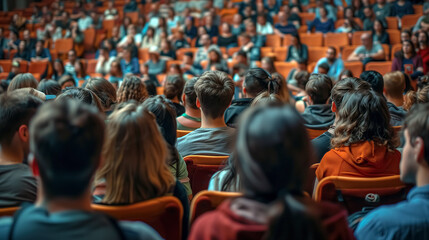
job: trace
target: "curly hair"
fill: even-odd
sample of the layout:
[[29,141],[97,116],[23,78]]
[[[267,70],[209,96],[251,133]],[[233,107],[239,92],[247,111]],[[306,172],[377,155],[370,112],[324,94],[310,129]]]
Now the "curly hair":
[[403,108],[407,111],[411,110],[412,107],[417,104],[420,104],[429,102],[429,85],[428,85],[417,91],[410,91],[405,95],[404,104]]
[[117,96],[117,103],[126,102],[130,100],[135,100],[140,103],[142,103],[147,97],[148,99],[148,93],[145,85],[142,80],[138,77],[134,75],[126,75],[118,91]]
[[383,96],[373,91],[360,90],[358,91],[351,91],[346,93],[343,98],[341,106],[338,112],[338,121],[335,128],[334,135],[331,141],[332,148],[337,148],[364,141],[374,141],[379,144],[387,146],[390,149],[394,149],[395,145],[393,139],[394,134],[393,129],[390,124],[390,116],[386,101]]

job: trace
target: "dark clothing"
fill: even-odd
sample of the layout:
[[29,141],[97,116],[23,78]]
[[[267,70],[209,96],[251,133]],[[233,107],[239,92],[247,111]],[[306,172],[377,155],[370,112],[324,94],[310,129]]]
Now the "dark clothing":
[[400,126],[402,125],[407,113],[402,107],[398,107],[393,104],[394,103],[388,102],[387,101],[387,105],[391,116],[391,118],[390,122],[392,126]]
[[383,32],[380,36],[375,34],[374,32],[373,36],[374,42],[378,42],[380,44],[386,44],[390,45],[390,43],[389,34],[387,32]]
[[44,239],[48,240],[59,239],[65,240],[72,239],[86,240],[95,239],[115,240],[120,239],[122,234],[125,239],[131,240],[144,239],[162,239],[157,232],[143,222],[131,222],[125,221],[117,222],[101,213],[81,211],[82,210],[70,210],[50,213],[44,208],[31,205],[23,208],[19,211],[15,217],[15,224],[12,226],[12,217],[0,218],[0,239],[8,239],[8,234],[12,231],[12,238],[16,240],[23,239]]
[[21,58],[22,60],[29,61],[30,59],[30,53],[26,50],[22,51],[23,52],[18,51],[14,56],[14,58]]
[[192,26],[190,29],[186,28],[184,30],[184,34],[188,37],[192,39],[195,39],[193,38],[197,37],[198,34],[197,29],[195,26]]
[[19,206],[23,202],[34,202],[36,198],[37,192],[37,181],[33,176],[30,169],[26,164],[20,164],[0,165],[0,207]]
[[133,12],[137,11],[137,3],[133,0],[131,1],[129,2],[131,3],[126,4],[123,9],[124,13]]
[[323,133],[323,134],[316,138],[312,140],[311,141],[314,149],[315,149],[317,157],[317,162],[320,162],[324,155],[331,150],[331,145],[330,143],[333,136],[330,132],[327,131]]
[[290,62],[294,60],[298,62],[301,62],[306,63],[308,59],[308,48],[305,44],[301,44],[301,48],[297,49],[295,46],[291,45],[288,48],[287,57],[286,62]]
[[185,114],[185,107],[178,103],[172,102],[172,104],[175,110],[176,114],[176,116],[181,116],[184,112]]
[[164,51],[160,51],[160,56],[169,57],[173,59],[176,59],[176,55],[175,51],[171,50],[167,52]]
[[237,37],[236,35],[232,35],[231,37],[227,37],[225,38],[221,36],[218,37],[217,45],[220,47],[224,47],[228,48],[232,47],[236,47],[238,46],[238,42]]
[[400,18],[401,18],[405,15],[414,14],[414,10],[411,2],[407,1],[406,1],[404,5],[402,6],[399,5],[398,2],[393,3],[392,5],[392,9],[393,13],[392,16],[397,16]]
[[276,23],[274,27],[279,31],[284,34],[296,34],[297,32],[295,25],[291,24],[293,23],[289,23],[286,25],[281,25],[280,23]]
[[210,38],[215,37],[217,37],[219,34],[219,30],[218,26],[214,25],[213,25],[209,28],[208,29],[205,25],[204,27],[207,33],[210,37]]
[[242,112],[248,108],[251,104],[253,100],[253,98],[243,98],[241,99],[237,99],[233,100],[231,104],[226,110],[224,116],[225,123],[230,127],[234,127],[235,128],[237,124],[238,118]]
[[315,32],[320,32],[324,33],[333,32],[335,31],[335,25],[333,20],[331,19],[327,19],[329,20],[323,23],[319,18],[316,18],[315,20],[308,25],[308,29],[310,32],[313,28],[313,27],[315,28]]
[[335,115],[331,110],[331,105],[325,104],[315,104],[317,105],[312,105],[308,106],[302,114],[303,120],[304,118],[305,125],[307,128],[316,129],[327,129],[332,125],[333,125],[335,119]]
[[182,40],[177,40],[174,42],[174,46],[176,50],[181,48],[188,47],[189,47],[189,46],[188,42],[184,39],[180,39]]

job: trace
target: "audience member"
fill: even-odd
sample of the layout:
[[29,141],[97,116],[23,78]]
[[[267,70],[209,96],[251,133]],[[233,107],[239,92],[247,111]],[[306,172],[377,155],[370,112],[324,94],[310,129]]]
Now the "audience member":
[[403,108],[404,100],[405,80],[404,75],[400,72],[391,72],[393,73],[388,73],[383,76],[384,88],[383,93],[386,98],[391,118],[391,122],[392,126],[401,126],[406,115],[406,111]]
[[21,73],[20,64],[20,62],[16,60],[13,60],[11,66],[11,70],[8,75],[6,79],[6,83],[7,81],[8,83],[16,76]]
[[164,93],[165,97],[171,101],[176,114],[176,116],[180,116],[185,113],[185,108],[184,106],[179,103],[181,103],[182,95],[185,84],[185,82],[181,75],[172,75],[168,76],[164,82]]
[[220,64],[226,73],[228,71],[228,67],[227,63],[223,58],[222,52],[221,52],[220,48],[215,45],[211,45],[208,50],[208,54],[207,65],[205,70],[210,70],[214,65],[219,64]]
[[374,24],[377,19],[371,7],[369,6],[365,7],[364,6],[363,10],[365,17],[363,21],[363,30],[366,31],[372,31],[374,28]]
[[185,112],[181,116],[177,115],[177,130],[183,130],[192,131],[200,127],[201,127],[201,110],[197,107],[196,102],[197,97],[194,86],[198,78],[195,77],[187,81],[185,84],[182,97],[183,106],[185,107]]
[[38,40],[35,45],[35,49],[33,50],[31,50],[30,58],[32,62],[41,61],[47,61],[51,62],[52,59],[49,50],[46,48],[44,48],[44,44],[43,40]]
[[232,34],[230,25],[227,23],[223,23],[221,26],[222,30],[219,36],[218,35],[217,45],[220,47],[226,47],[227,49],[233,47],[237,47],[238,45],[238,40],[236,35]]
[[69,99],[76,100],[83,104],[87,104],[97,108],[100,113],[103,112],[103,108],[101,104],[100,100],[96,94],[90,90],[89,89],[79,88],[66,88],[56,99],[56,101],[71,100]]
[[194,64],[199,64],[201,61],[209,59],[208,58],[208,50],[211,44],[210,36],[207,34],[203,34],[205,35],[202,35],[200,40],[201,47],[198,48],[198,50],[195,54],[194,59]]
[[416,53],[414,44],[410,41],[406,40],[402,43],[402,48],[400,52],[395,53],[395,58],[393,59],[392,66],[392,71],[401,71],[412,76],[413,77],[416,72],[423,72],[423,64],[422,59],[420,55]]
[[263,14],[259,14],[257,18],[256,30],[259,35],[267,35],[275,33],[272,25],[269,21],[268,23],[266,16]]
[[400,239],[426,239],[429,235],[427,229],[429,229],[429,220],[426,213],[428,209],[428,170],[429,158],[428,151],[429,131],[427,123],[429,116],[429,107],[427,104],[419,106],[412,110],[406,119],[404,125],[405,145],[400,166],[401,181],[415,185],[417,186],[408,193],[406,201],[393,205],[380,207],[372,211],[362,219],[355,232],[356,239],[371,239],[378,238],[391,239],[395,238]]
[[131,100],[134,100],[138,102],[138,103],[142,103],[144,100],[148,98],[148,94],[145,85],[141,80],[140,78],[134,75],[126,75],[123,80],[117,92],[117,101],[118,103],[127,102]]
[[100,51],[96,66],[95,71],[97,73],[99,73],[103,75],[103,76],[109,74],[112,62],[116,59],[114,56],[109,56],[109,51],[106,47],[102,47],[101,49],[100,47]]
[[408,111],[410,110],[416,105],[427,103],[429,102],[429,86],[427,85],[416,91],[410,91],[405,95],[404,104],[404,109]]
[[319,7],[320,17],[316,17],[308,26],[308,31],[310,32],[314,28],[316,33],[317,32],[326,33],[335,31],[335,26],[334,21],[330,18],[328,18],[327,11],[328,10],[324,7]]
[[301,43],[301,42],[300,38],[298,34],[292,34],[291,37],[291,44],[288,48],[286,62],[289,62],[294,61],[300,63],[306,63],[308,59],[308,49],[307,45]]
[[37,80],[34,77],[31,73],[23,73],[15,76],[9,84],[7,92],[11,92],[17,89],[24,88],[32,88],[36,89],[38,84]]
[[131,47],[127,47],[123,49],[123,57],[120,62],[121,68],[122,73],[125,75],[129,73],[135,74],[139,74],[139,62],[137,58],[136,57],[132,57],[132,49]]
[[77,84],[74,78],[70,75],[66,74],[67,75],[63,75],[58,81],[58,82],[60,85],[62,90],[69,88],[76,87],[77,87]]
[[369,33],[366,33],[362,34],[361,39],[362,45],[356,48],[353,52],[348,58],[347,60],[350,61],[361,61],[365,66],[368,62],[375,61],[380,61],[385,60],[385,53],[383,48],[380,44],[376,43],[373,42],[373,38],[371,34]]
[[180,154],[184,156],[199,154],[214,155],[230,155],[233,149],[232,143],[232,139],[235,132],[232,128],[227,127],[224,121],[224,112],[231,103],[232,98],[234,94],[234,84],[227,74],[217,71],[205,71],[199,78],[194,87],[197,97],[196,104],[201,110],[201,127],[178,139],[177,148]]
[[37,90],[43,92],[47,97],[50,96],[53,98],[61,94],[61,87],[59,83],[53,80],[42,79],[44,80],[40,81],[37,87]]
[[64,65],[61,59],[56,59],[53,64],[53,72],[52,79],[56,81],[57,81],[66,74]]
[[160,43],[159,35],[156,34],[156,30],[152,27],[149,26],[147,31],[145,35],[144,35],[142,39],[140,48],[148,48],[155,47],[153,46],[159,47]]
[[307,100],[308,104],[305,110],[302,114],[303,119],[306,127],[312,129],[327,129],[334,124],[335,114],[331,111],[331,107],[328,102],[330,98],[333,85],[332,81],[327,75],[321,74],[312,74],[309,79],[305,87],[305,91],[307,92],[308,96]]
[[75,73],[75,63],[80,60],[77,59],[76,51],[73,49],[68,52],[68,61],[64,67],[65,69],[65,73],[70,75],[74,75]]
[[116,90],[110,82],[102,78],[92,78],[87,81],[85,88],[91,90],[100,100],[100,102],[103,108],[103,113],[104,111],[107,115],[111,113],[115,104],[117,100]]
[[339,57],[337,57],[337,51],[335,47],[328,47],[325,58],[321,58],[317,63],[313,73],[319,73],[318,68],[321,64],[325,63],[328,64],[329,68],[328,72],[326,73],[330,78],[334,80],[338,79],[341,73],[344,69],[344,64],[343,60]]
[[278,21],[279,21],[274,27],[274,32],[282,37],[283,37],[287,34],[297,34],[297,31],[295,25],[291,24],[293,23],[288,22],[288,17],[289,17],[284,11],[280,11],[278,14]]
[[375,43],[391,45],[390,44],[389,34],[386,31],[386,29],[383,22],[379,19],[375,19],[373,25],[372,31],[373,37],[373,42]]
[[27,160],[29,153],[29,125],[30,121],[40,105],[42,104],[42,100],[28,94],[13,92],[10,92],[0,95],[0,174],[1,177],[0,186],[2,190],[0,193],[0,206],[5,207],[18,206],[25,202],[35,202],[37,193],[37,180],[32,176],[31,169],[27,164]]
[[392,15],[395,16],[396,16],[401,19],[404,15],[414,14],[414,10],[411,2],[410,1],[402,0],[397,0],[399,1],[392,2],[391,7],[392,5]]
[[418,45],[416,46],[417,52],[420,56],[422,58],[423,66],[423,70],[424,74],[427,74],[429,71],[429,40],[428,33],[423,31],[422,31],[418,33]]
[[384,19],[387,17],[393,16],[392,15],[392,9],[390,3],[386,3],[386,0],[377,0],[375,4],[373,6],[373,8],[372,8],[375,15],[378,19]]

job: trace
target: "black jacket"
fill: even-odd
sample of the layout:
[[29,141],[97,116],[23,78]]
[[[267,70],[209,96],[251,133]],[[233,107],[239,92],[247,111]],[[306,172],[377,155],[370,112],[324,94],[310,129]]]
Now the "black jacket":
[[241,113],[250,106],[253,100],[252,98],[243,98],[239,99],[233,100],[230,107],[226,109],[224,117],[225,123],[230,127],[236,127],[238,118]]

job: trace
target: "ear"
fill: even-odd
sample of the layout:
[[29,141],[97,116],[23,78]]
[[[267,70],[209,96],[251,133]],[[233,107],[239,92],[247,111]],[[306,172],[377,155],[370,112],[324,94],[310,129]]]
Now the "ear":
[[335,113],[336,111],[337,113],[337,107],[335,103],[335,102],[332,101],[331,110],[331,111]]
[[186,100],[186,98],[185,94],[182,94],[182,102],[185,107]]
[[247,95],[247,90],[245,86],[243,84],[242,91],[244,95]]
[[39,177],[40,175],[40,173],[37,161],[35,157],[34,156],[28,160],[28,163],[31,169],[33,174],[35,177]]
[[418,164],[427,164],[427,163],[425,159],[424,142],[422,138],[421,137],[417,137],[414,141],[414,148],[417,155],[417,160]]
[[383,88],[383,95],[387,96],[386,95],[387,91],[385,90],[387,89]]
[[198,98],[196,98],[196,106],[199,108],[201,108],[201,104]]
[[28,143],[29,139],[28,126],[26,125],[21,125],[18,130],[18,135],[21,141]]

